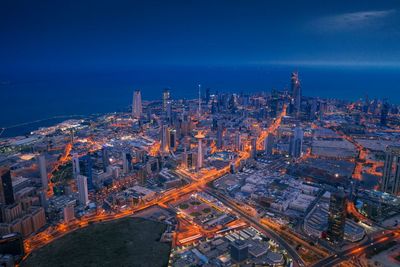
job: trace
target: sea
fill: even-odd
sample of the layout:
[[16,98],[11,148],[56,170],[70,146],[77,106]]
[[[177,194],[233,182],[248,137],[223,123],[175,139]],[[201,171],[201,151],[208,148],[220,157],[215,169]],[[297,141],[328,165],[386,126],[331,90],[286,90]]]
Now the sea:
[[72,71],[34,71],[8,72],[0,73],[0,128],[6,128],[1,133],[0,138],[24,135],[40,127],[49,126],[70,118],[79,118],[87,115],[127,110],[132,101],[132,94],[134,89],[141,89],[143,100],[154,100],[161,99],[161,95],[164,88],[170,88],[172,98],[176,99],[187,98],[196,98],[198,94],[198,84],[202,85],[203,90],[210,88],[211,92],[266,92],[276,89],[280,90],[289,88],[291,72],[298,71],[302,86],[302,93],[306,96],[317,96],[323,98],[335,98],[347,100],[355,100],[363,98],[368,95],[369,99],[385,99],[394,104],[400,104],[400,68],[367,67],[299,67],[265,65],[261,66],[186,66],[138,67],[120,70]]

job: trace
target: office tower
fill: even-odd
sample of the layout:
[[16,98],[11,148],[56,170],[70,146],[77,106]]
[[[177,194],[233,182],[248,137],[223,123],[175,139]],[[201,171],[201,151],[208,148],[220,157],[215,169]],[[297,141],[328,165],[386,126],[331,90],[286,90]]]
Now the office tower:
[[164,153],[164,154],[169,152],[169,130],[168,125],[162,125],[161,130],[161,139],[160,137],[161,145],[161,152]]
[[78,199],[80,204],[86,207],[89,202],[88,195],[88,190],[87,177],[82,175],[78,175],[77,179],[78,191]]
[[273,149],[275,141],[275,136],[271,133],[269,133],[265,139],[264,143],[265,149],[265,153],[268,155],[272,155],[273,153]]
[[73,154],[72,157],[72,169],[74,178],[78,178],[77,177],[80,173],[80,167],[79,156],[77,154]]
[[235,150],[240,151],[242,147],[241,136],[240,132],[237,132],[235,135]]
[[387,117],[389,112],[389,108],[390,108],[388,103],[386,102],[384,102],[381,107],[381,111],[380,122],[381,126],[386,126],[387,124]]
[[170,128],[168,129],[169,141],[169,147],[171,151],[175,151],[176,149],[176,144],[177,134],[175,129]]
[[141,91],[139,90],[135,90],[133,94],[132,114],[132,117],[135,118],[139,119],[141,117],[142,113],[142,106]]
[[90,154],[84,155],[86,156],[81,157],[80,164],[80,168],[81,174],[82,174],[87,177],[87,179],[88,189],[91,190],[94,188],[93,181],[93,161]]
[[38,158],[38,162],[40,174],[41,180],[42,188],[46,190],[48,189],[48,178],[46,164],[46,160],[44,155],[40,155]]
[[123,172],[124,174],[128,174],[131,170],[132,161],[132,157],[130,153],[126,152],[122,152],[122,156]]
[[217,126],[217,147],[218,149],[222,149],[223,147],[223,127],[221,124]]
[[328,226],[327,235],[328,240],[334,243],[338,243],[342,241],[344,236],[344,232],[346,216],[346,196],[344,190],[341,188],[335,192],[331,194],[329,208]]
[[[380,190],[384,192],[390,193],[395,195],[399,195],[400,191],[400,146],[389,146],[386,148],[386,152],[383,172],[382,181],[380,186]],[[395,166],[392,165],[395,164]]]
[[250,150],[251,156],[254,159],[258,158],[257,157],[257,138],[255,137],[251,137],[251,152]]
[[296,127],[294,130],[293,136],[291,138],[289,147],[290,153],[291,156],[296,159],[300,157],[301,157],[302,151],[303,136],[304,136],[303,130],[299,127]]
[[238,239],[231,243],[230,248],[230,254],[232,259],[237,262],[241,262],[247,259],[248,257],[248,245],[245,241]]
[[75,207],[71,204],[67,204],[63,209],[63,213],[64,221],[65,223],[69,223],[71,221],[75,219],[74,208]]
[[291,88],[292,92],[293,108],[294,115],[298,118],[300,116],[301,102],[301,87],[298,75],[298,72],[293,72],[291,78]]
[[197,170],[200,170],[203,166],[203,147],[202,140],[206,137],[199,131],[197,135],[195,137],[198,141],[198,145],[197,162]]
[[163,94],[162,101],[163,99],[163,111],[166,112],[167,108],[167,104],[170,99],[170,90],[168,89],[164,89]]
[[108,164],[109,166],[109,161],[108,148],[105,146],[103,146],[101,151],[102,155],[102,159],[103,171],[106,172],[107,170]]
[[2,167],[4,168],[0,168],[0,176],[1,180],[0,187],[0,200],[2,204],[9,205],[13,204],[15,202],[14,197],[12,184],[11,173],[9,168]]

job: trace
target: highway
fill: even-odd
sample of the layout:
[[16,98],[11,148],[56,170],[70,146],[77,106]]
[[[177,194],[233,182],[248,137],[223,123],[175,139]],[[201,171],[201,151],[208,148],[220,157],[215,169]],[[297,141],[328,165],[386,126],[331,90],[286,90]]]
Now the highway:
[[301,257],[297,253],[289,244],[272,230],[268,228],[255,218],[251,216],[244,212],[239,208],[229,199],[220,193],[214,190],[208,188],[204,190],[209,194],[213,196],[235,212],[240,215],[241,218],[260,231],[267,236],[270,237],[279,243],[281,247],[283,247],[294,260],[294,264],[297,264],[301,266],[305,266],[305,264]]
[[378,246],[385,242],[389,242],[393,240],[398,240],[400,237],[400,231],[398,230],[396,231],[392,231],[386,232],[375,237],[371,240],[369,240],[351,248],[345,250],[334,255],[328,257],[312,265],[312,267],[326,267],[333,266],[354,256],[359,256],[365,253],[366,248],[373,248]]

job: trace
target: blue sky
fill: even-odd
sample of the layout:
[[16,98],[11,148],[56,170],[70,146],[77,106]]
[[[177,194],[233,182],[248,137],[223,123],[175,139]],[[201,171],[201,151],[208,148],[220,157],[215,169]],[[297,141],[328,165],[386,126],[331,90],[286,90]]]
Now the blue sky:
[[274,1],[124,1],[66,1],[48,0],[34,1],[4,0],[0,3],[0,70],[33,70],[120,69],[134,66],[177,65],[224,65],[235,66],[253,64],[265,64],[327,66],[377,66],[400,67],[400,1]]

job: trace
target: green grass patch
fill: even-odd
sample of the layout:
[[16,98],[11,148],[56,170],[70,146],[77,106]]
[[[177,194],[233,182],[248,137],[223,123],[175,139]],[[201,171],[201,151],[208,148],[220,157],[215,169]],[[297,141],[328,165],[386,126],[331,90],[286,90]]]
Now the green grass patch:
[[166,229],[166,225],[161,223],[146,220],[138,218],[127,218],[116,221],[94,224],[69,234],[32,253],[25,261],[21,263],[21,266],[60,267],[67,266],[71,267],[86,266],[167,266],[170,250],[170,244],[163,243],[159,242],[161,235]]

